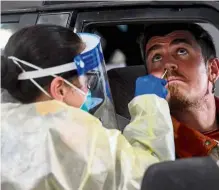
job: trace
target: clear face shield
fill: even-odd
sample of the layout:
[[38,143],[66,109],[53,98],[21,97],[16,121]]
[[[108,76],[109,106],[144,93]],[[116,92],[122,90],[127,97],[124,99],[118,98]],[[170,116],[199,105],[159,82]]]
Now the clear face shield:
[[[59,77],[56,75],[76,70],[77,75],[72,77],[72,80],[64,80],[64,82],[70,86],[73,91],[77,91],[83,98],[82,104],[78,106],[83,110],[86,111],[98,118],[102,122],[104,127],[109,128],[118,128],[115,113],[114,107],[109,87],[108,79],[105,67],[105,63],[101,46],[100,41],[100,37],[96,35],[87,33],[78,33],[78,34],[86,46],[83,52],[74,58],[73,62],[51,68],[47,68],[43,69],[25,61],[19,59],[15,57],[9,57],[7,58],[12,59],[15,64],[20,67],[23,72],[19,75],[18,80],[29,80],[47,96],[51,97],[49,93],[38,84],[34,79],[40,78],[48,76]],[[26,72],[22,67],[22,63],[23,64],[32,68],[36,70]]]
[[82,88],[87,89],[86,99],[80,109],[87,111],[101,120],[104,126],[107,126],[107,128],[117,128],[117,124],[115,114],[115,112],[109,87],[108,78],[106,72],[104,59],[102,49],[100,42],[100,37],[96,35],[87,33],[80,33],[78,34],[86,45],[85,50],[79,55],[74,58],[74,62],[77,68],[78,78],[79,83]]

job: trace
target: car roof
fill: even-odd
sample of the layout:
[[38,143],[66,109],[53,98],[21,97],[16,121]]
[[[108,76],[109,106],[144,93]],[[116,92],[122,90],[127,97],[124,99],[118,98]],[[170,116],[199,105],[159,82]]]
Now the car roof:
[[139,7],[144,5],[157,6],[189,6],[193,6],[202,5],[209,6],[218,10],[219,10],[219,2],[217,1],[164,1],[160,0],[152,1],[154,0],[134,1],[93,1],[95,0],[89,1],[44,1],[40,0],[42,1],[2,1],[1,4],[1,8],[2,14],[12,13],[25,12],[32,12],[57,10],[72,9],[90,9],[99,8],[97,9],[113,7],[115,8],[122,7]]

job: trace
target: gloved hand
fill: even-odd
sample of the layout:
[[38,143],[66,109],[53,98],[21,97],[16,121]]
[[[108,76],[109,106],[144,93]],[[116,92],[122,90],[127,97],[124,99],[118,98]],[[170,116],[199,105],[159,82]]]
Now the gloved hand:
[[140,77],[136,80],[136,84],[135,95],[136,96],[147,94],[155,94],[160,97],[165,99],[168,93],[167,88],[166,90],[165,86],[167,83],[167,81],[163,79],[158,78],[152,75],[145,75],[147,76]]

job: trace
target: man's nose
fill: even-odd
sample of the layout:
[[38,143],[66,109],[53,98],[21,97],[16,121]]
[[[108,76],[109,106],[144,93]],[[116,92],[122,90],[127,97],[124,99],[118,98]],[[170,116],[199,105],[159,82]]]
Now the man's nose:
[[166,63],[165,65],[165,69],[170,70],[168,71],[173,70],[175,70],[173,71],[178,70],[178,65],[173,63]]

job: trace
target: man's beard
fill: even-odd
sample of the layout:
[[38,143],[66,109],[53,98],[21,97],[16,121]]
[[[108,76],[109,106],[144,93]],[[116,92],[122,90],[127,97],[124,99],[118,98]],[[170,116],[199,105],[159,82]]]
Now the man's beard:
[[204,98],[205,97],[200,97],[192,98],[188,96],[181,93],[178,84],[171,84],[173,85],[168,85],[168,90],[170,94],[169,105],[171,112],[178,111],[176,112],[180,112],[187,109],[192,108],[197,108],[201,107],[201,103]]

